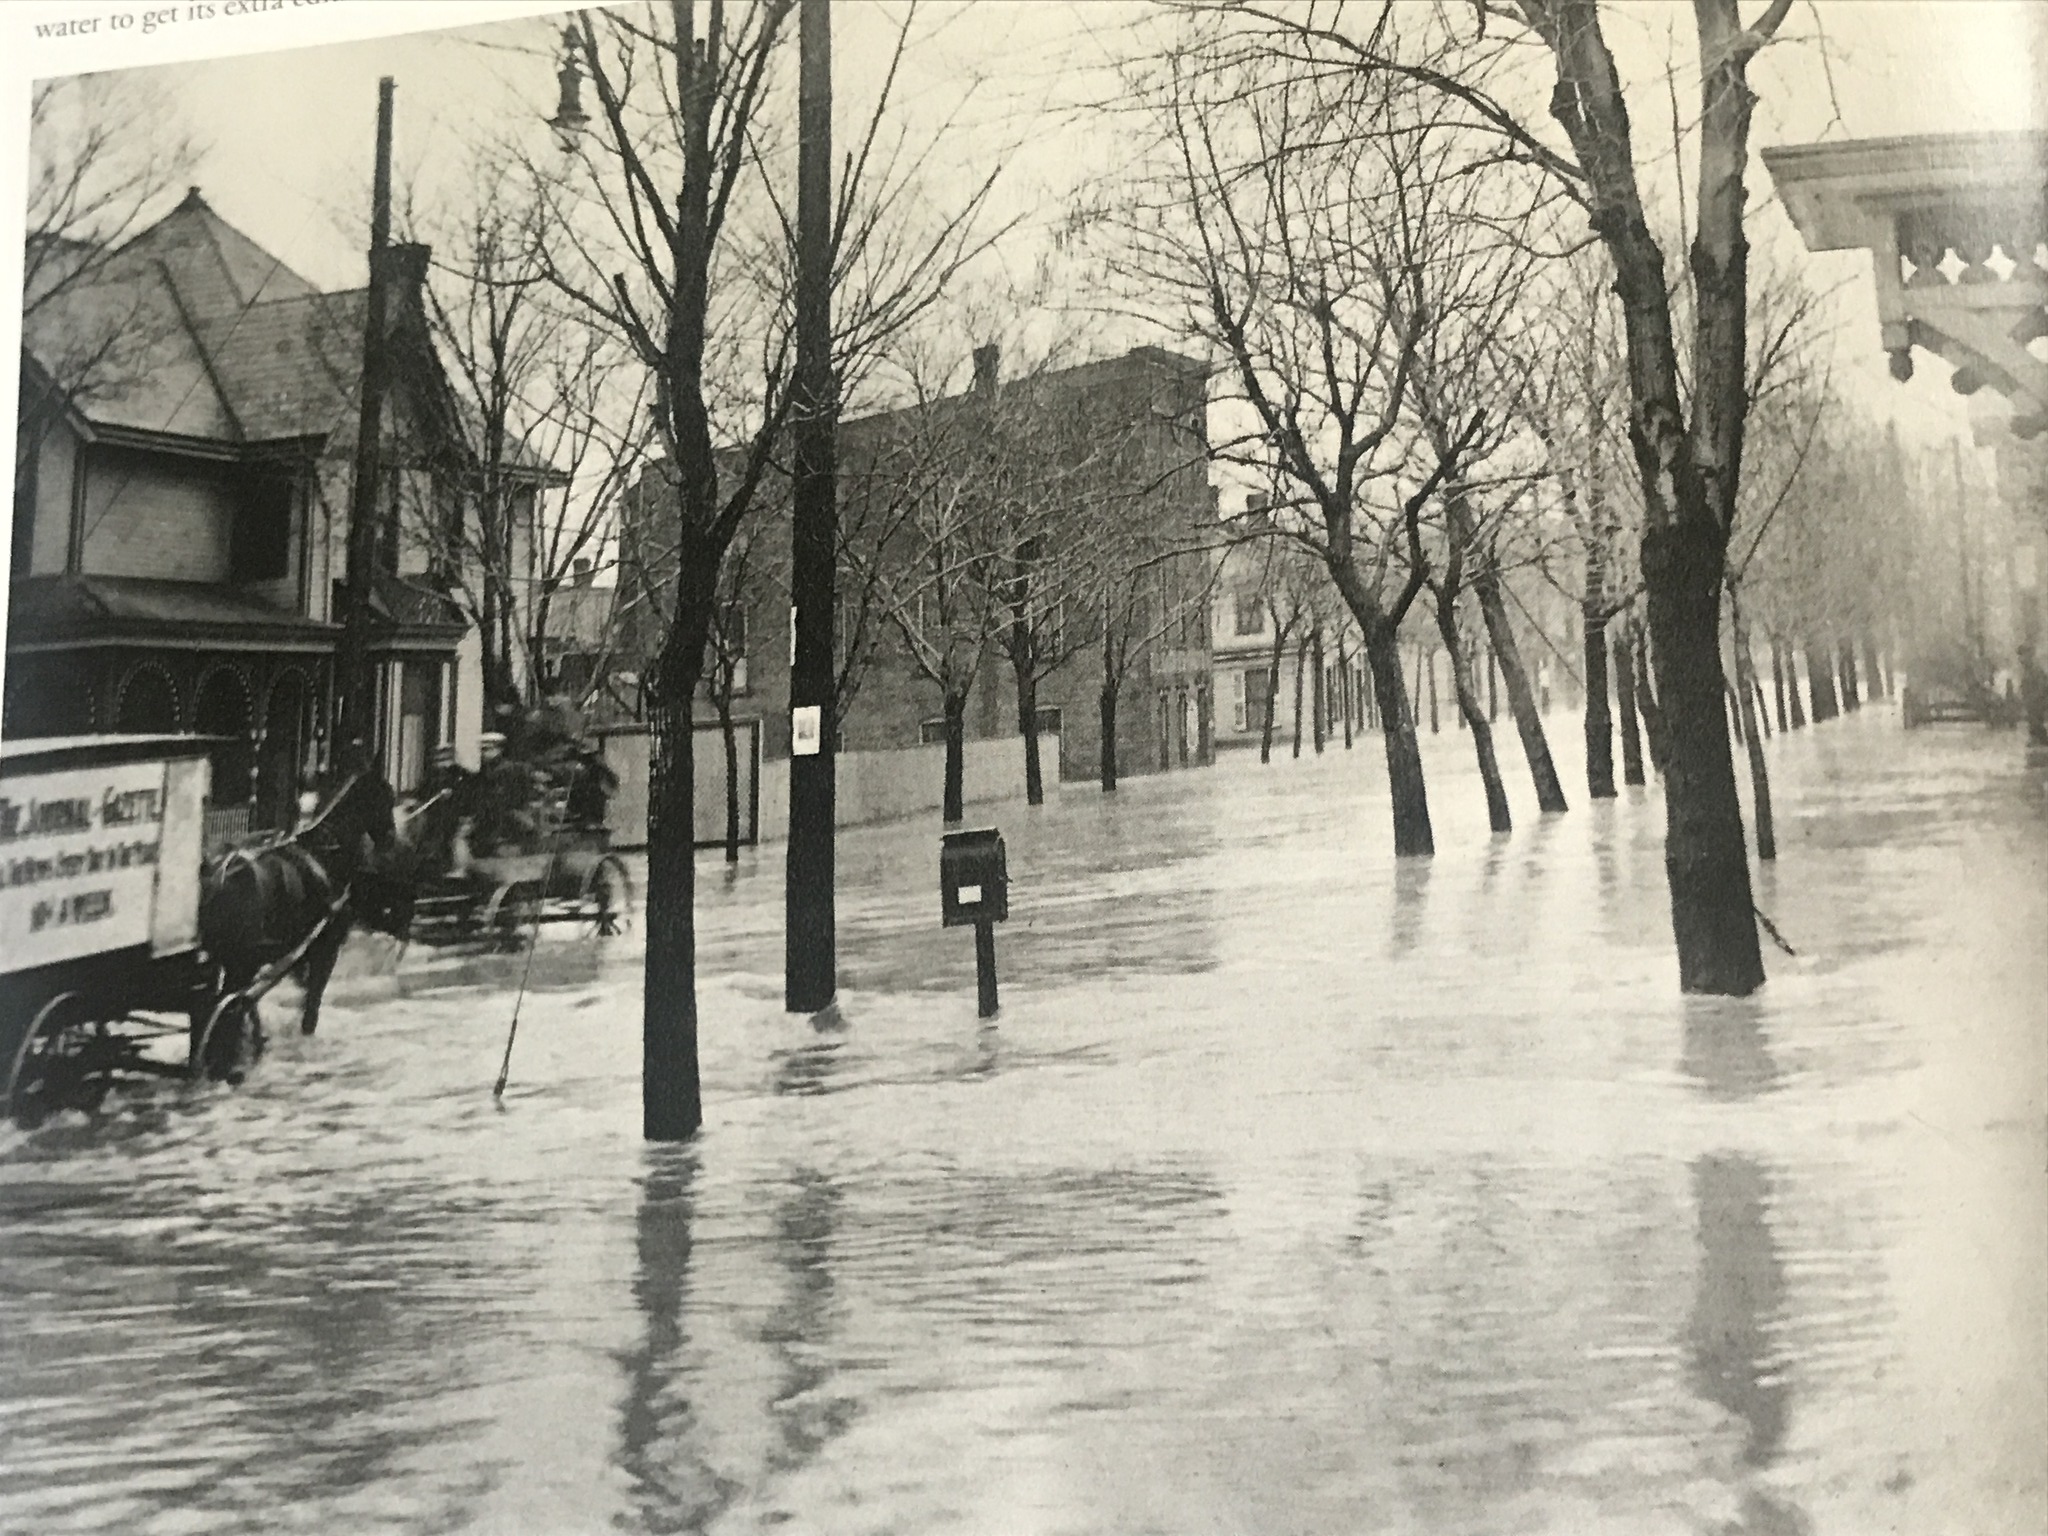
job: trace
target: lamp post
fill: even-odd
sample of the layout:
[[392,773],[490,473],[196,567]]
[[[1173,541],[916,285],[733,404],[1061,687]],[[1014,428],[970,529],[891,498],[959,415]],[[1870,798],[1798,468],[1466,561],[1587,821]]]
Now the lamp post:
[[579,40],[573,24],[564,26],[562,34],[562,62],[557,71],[558,101],[556,115],[547,123],[555,135],[556,142],[565,157],[574,155],[590,119],[582,106],[580,91],[582,72],[578,62]]

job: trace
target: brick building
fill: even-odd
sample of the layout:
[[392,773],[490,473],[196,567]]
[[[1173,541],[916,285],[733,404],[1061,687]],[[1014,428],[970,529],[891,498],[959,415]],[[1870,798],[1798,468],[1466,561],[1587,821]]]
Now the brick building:
[[[1045,433],[1042,453],[1060,461],[1076,537],[1085,537],[1088,518],[1122,518],[1130,568],[1123,620],[1133,637],[1118,704],[1118,772],[1128,776],[1209,762],[1213,729],[1209,598],[1214,501],[1206,480],[1206,366],[1155,347],[1140,347],[1119,357],[1005,382],[995,378],[992,350],[982,349],[976,392],[991,392],[1001,408],[1028,389],[1033,413],[1080,428]],[[759,721],[765,758],[787,756],[791,613],[785,579],[789,526],[786,484],[771,480],[763,491],[760,515],[749,530],[748,577],[727,621],[743,652],[733,703],[741,720]],[[943,738],[942,692],[917,666],[898,627],[875,621],[872,654],[839,731],[842,751],[882,751],[931,744]],[[1076,590],[1061,594],[1059,620],[1071,655],[1038,685],[1040,731],[1058,736],[1060,778],[1092,778],[1100,767],[1101,603]],[[658,615],[675,568],[660,555],[659,521],[668,492],[657,464],[631,495],[622,536],[619,667],[642,672],[659,645]],[[842,421],[837,445],[842,529],[861,525],[874,500],[893,496],[891,448],[911,429],[909,410]],[[1013,668],[991,636],[966,701],[965,728],[969,740],[1015,736],[1020,726]],[[850,592],[864,577],[850,569],[841,573],[842,646]],[[974,409],[972,392],[923,408],[941,413]],[[913,559],[898,533],[878,558],[899,563]],[[715,718],[706,693],[697,704],[700,723]]]

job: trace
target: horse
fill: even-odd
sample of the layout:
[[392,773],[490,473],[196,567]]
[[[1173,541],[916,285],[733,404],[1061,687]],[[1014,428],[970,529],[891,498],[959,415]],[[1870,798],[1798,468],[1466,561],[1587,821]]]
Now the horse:
[[[353,773],[307,826],[266,843],[235,849],[206,862],[202,869],[199,926],[202,947],[217,970],[219,997],[226,998],[251,986],[268,966],[298,973],[305,993],[299,1029],[310,1037],[317,1028],[324,991],[349,930],[356,921],[404,938],[410,915],[409,887],[396,860],[391,790],[374,772]],[[259,1052],[265,1035],[255,999],[225,1009],[207,1039],[200,1036],[203,1024],[195,1018],[193,1046],[213,1076],[235,1078],[239,1073],[244,1042]]]

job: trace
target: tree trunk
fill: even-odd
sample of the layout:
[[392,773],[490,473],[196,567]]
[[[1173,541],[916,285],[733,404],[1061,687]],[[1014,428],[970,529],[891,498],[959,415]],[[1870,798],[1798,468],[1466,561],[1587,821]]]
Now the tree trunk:
[[1489,642],[1487,649],[1487,708],[1489,722],[1497,722],[1499,717],[1499,680],[1497,659]]
[[1758,721],[1765,739],[1770,740],[1774,733],[1769,716],[1768,701],[1765,696],[1760,682],[1754,672],[1753,659],[1750,664],[1751,686]]
[[1857,655],[1854,639],[1845,636],[1838,643],[1840,687],[1840,703],[1845,713],[1860,710],[1861,701],[1857,665]]
[[1656,699],[1667,741],[1664,764],[1667,820],[1665,854],[1683,992],[1744,996],[1754,991],[1764,979],[1739,801],[1736,792],[1720,662],[1719,598],[1727,548],[1708,507],[1684,505],[1699,492],[1699,481],[1680,482],[1680,504],[1670,524],[1645,530],[1643,561],[1657,674]]
[[1636,651],[1636,698],[1644,729],[1644,734],[1651,766],[1663,777],[1668,777],[1669,740],[1665,727],[1665,718],[1651,676],[1651,665],[1647,645],[1638,644]]
[[1785,660],[1780,640],[1774,635],[1771,639],[1770,644],[1774,699],[1778,733],[1785,734],[1789,729],[1787,708]]
[[1472,737],[1492,832],[1499,834],[1512,831],[1511,813],[1499,769],[1491,728],[1480,705],[1470,663],[1461,643],[1456,619],[1455,592],[1439,593],[1436,606],[1438,628],[1450,661],[1455,700]]
[[[1117,687],[1106,677],[1099,693],[1100,748],[1099,775],[1101,789],[1105,792],[1114,792],[1117,788]],[[1267,734],[1270,740],[1270,707]],[[1266,750],[1262,745],[1262,762]]]
[[740,834],[740,807],[736,729],[729,686],[720,686],[716,703],[724,751],[726,816],[725,821],[725,863],[737,864],[739,860]]
[[659,691],[649,710],[651,745],[647,862],[646,943],[643,978],[643,1133],[647,1140],[674,1141],[694,1136],[702,1122],[694,945],[694,734],[691,707],[695,678],[673,680]]
[[964,817],[964,717],[967,700],[964,692],[950,693],[943,700],[945,748],[942,819],[946,825],[957,825]]
[[1623,780],[1626,785],[1641,786],[1646,782],[1636,696],[1636,660],[1627,629],[1624,625],[1616,634],[1613,641],[1614,683],[1618,710],[1623,762]]
[[1266,708],[1261,726],[1260,763],[1269,765],[1272,741],[1276,725],[1280,668],[1285,640],[1285,630],[1275,619],[1275,637],[1269,661]]
[[1292,757],[1298,760],[1301,754],[1303,731],[1303,695],[1308,653],[1308,638],[1305,633],[1297,643],[1296,667],[1293,691]]
[[1889,699],[1891,692],[1888,678],[1884,675],[1879,647],[1873,637],[1867,634],[1862,638],[1862,645],[1865,699],[1874,700],[1881,697]]
[[1500,578],[1489,568],[1474,576],[1473,585],[1500,670],[1537,796],[1540,810],[1547,815],[1565,812],[1568,806],[1550,754],[1542,720],[1507,614]]
[[1800,690],[1796,652],[1787,649],[1784,660],[1784,672],[1790,725],[1792,729],[1803,729],[1808,723],[1803,697]]
[[1337,669],[1340,681],[1339,687],[1342,716],[1343,745],[1346,750],[1351,750],[1353,743],[1354,684],[1350,659],[1347,654],[1344,638],[1340,631],[1336,654]]
[[1427,688],[1429,708],[1429,727],[1432,735],[1440,734],[1440,720],[1437,675],[1434,663],[1434,652],[1425,649],[1423,658],[1427,676]]
[[1614,778],[1612,717],[1610,713],[1606,616],[1604,601],[1600,605],[1588,604],[1583,608],[1585,684],[1586,688],[1584,722],[1588,792],[1590,798],[1614,798],[1617,792]]
[[1016,666],[1013,653],[1013,667],[1016,683],[1018,726],[1024,745],[1027,804],[1033,806],[1043,805],[1044,794],[1037,722],[1036,679],[1031,665]]
[[1727,679],[1724,673],[1724,693],[1731,731],[1737,744],[1744,744],[1744,729],[1742,717],[1743,703],[1738,697],[1735,685]]
[[1312,711],[1313,749],[1318,756],[1324,752],[1328,734],[1328,691],[1326,686],[1322,632],[1319,624],[1311,633],[1309,649],[1313,678]]
[[1817,725],[1836,718],[1840,712],[1834,681],[1830,649],[1823,640],[1809,639],[1806,646],[1810,693],[1812,698],[1812,722]]
[[1773,861],[1776,854],[1774,824],[1768,767],[1760,735],[1762,722],[1761,691],[1757,684],[1749,634],[1742,616],[1738,597],[1731,582],[1729,591],[1730,621],[1737,690],[1742,700],[1742,724],[1751,779],[1756,852],[1760,860]]
[[1364,644],[1378,710],[1383,723],[1396,856],[1433,856],[1434,848],[1426,791],[1412,711],[1402,677],[1398,627],[1383,620],[1365,626]]

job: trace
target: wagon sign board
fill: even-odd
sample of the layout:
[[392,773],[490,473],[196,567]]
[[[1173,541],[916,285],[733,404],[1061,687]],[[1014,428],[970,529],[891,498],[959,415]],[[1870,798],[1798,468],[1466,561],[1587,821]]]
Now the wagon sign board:
[[0,969],[15,971],[150,941],[165,818],[166,764],[156,761],[71,769],[13,777],[0,784],[0,958]]

